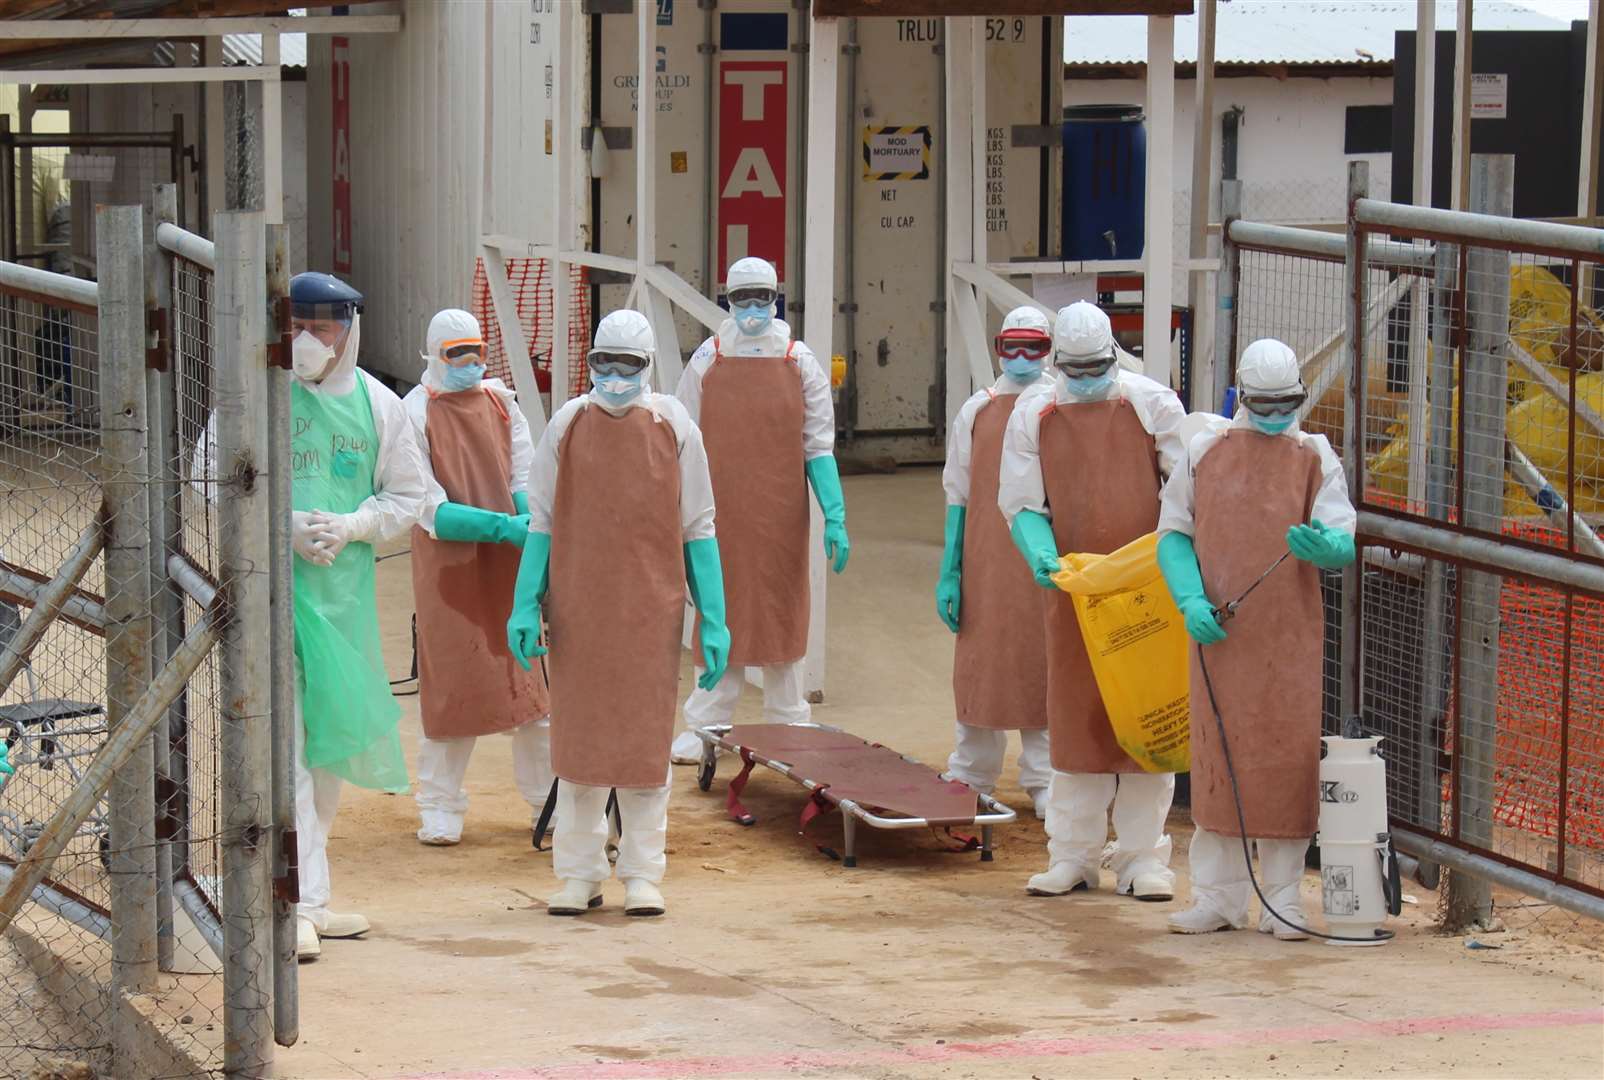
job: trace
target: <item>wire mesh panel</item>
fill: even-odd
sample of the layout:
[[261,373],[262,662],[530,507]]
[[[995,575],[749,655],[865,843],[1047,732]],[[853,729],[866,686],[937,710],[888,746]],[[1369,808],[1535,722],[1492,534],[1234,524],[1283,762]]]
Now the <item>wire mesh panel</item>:
[[[1414,307],[1379,341],[1367,335],[1359,355],[1369,373],[1359,403],[1361,509],[1493,541],[1503,550],[1524,548],[1604,565],[1604,500],[1604,322],[1597,313],[1596,264],[1578,252],[1456,235],[1452,229],[1386,229],[1359,225],[1370,253],[1354,304],[1368,306],[1387,284],[1375,252],[1382,243],[1434,244],[1430,282],[1418,275],[1404,287]],[[1604,600],[1541,575],[1502,573],[1441,550],[1409,554],[1375,545],[1367,549],[1362,637],[1363,705],[1391,745],[1390,797],[1393,816],[1410,827],[1584,890],[1604,895]]]
[[[545,393],[551,390],[550,364],[554,318],[553,282],[549,259],[507,258],[504,264],[540,390]],[[569,275],[570,301],[569,368],[567,374],[570,397],[589,390],[584,358],[589,346],[591,319],[587,273],[584,267],[571,265]],[[491,296],[485,263],[481,258],[476,263],[472,293],[472,312],[480,322],[487,348],[487,373],[512,384],[511,370]]]
[[[266,368],[219,369],[213,270],[176,255],[163,259],[167,368],[147,372],[141,253],[110,239],[120,271],[101,262],[100,309],[16,291],[0,294],[0,646],[24,638],[53,578],[89,555],[94,560],[0,698],[0,729],[17,772],[0,789],[0,887],[44,864],[28,858],[51,820],[85,791],[103,790],[93,760],[119,725],[154,716],[154,732],[112,776],[109,790],[46,870],[46,878],[19,907],[0,912],[9,924],[0,955],[0,1075],[20,1075],[64,1058],[129,1075],[172,1077],[265,1067],[272,995],[271,926],[256,836],[270,795],[241,813],[240,780],[239,733],[271,717],[224,707],[240,677],[221,667],[222,650],[184,642],[219,618],[210,598],[224,579],[238,581],[240,514],[229,514],[230,498],[266,498],[233,473],[223,476],[208,442],[221,412],[236,443],[244,409],[241,370],[260,382]],[[72,406],[43,404],[39,387],[57,364],[71,371]],[[55,356],[52,319],[65,319],[72,357]],[[77,377],[95,363],[103,337],[109,354],[101,382]],[[119,209],[120,220],[99,227],[127,237],[138,214]],[[102,427],[101,397],[110,395],[118,422]],[[166,671],[187,655],[199,660],[187,676]],[[98,555],[104,521],[120,539]],[[128,993],[139,994],[141,1019],[129,1020]],[[150,547],[131,560],[129,536]],[[68,296],[79,282],[51,277]],[[266,280],[264,266],[234,278]]]

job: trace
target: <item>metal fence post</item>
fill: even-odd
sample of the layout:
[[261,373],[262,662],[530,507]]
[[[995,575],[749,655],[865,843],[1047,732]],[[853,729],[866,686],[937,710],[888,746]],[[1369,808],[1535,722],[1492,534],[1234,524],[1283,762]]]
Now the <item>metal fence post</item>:
[[224,1070],[228,1076],[259,1076],[271,1061],[272,915],[269,861],[272,810],[271,673],[270,650],[262,648],[261,631],[271,620],[266,342],[267,288],[264,224],[261,212],[226,212],[215,215],[216,269],[214,309],[214,406],[217,435],[216,473],[219,486],[219,580],[232,608],[221,642],[222,917],[224,941]]
[[[1355,203],[1368,195],[1368,162],[1350,162],[1348,169],[1347,227],[1345,268],[1346,291],[1344,356],[1349,374],[1345,392],[1344,442],[1341,453],[1351,501],[1357,508],[1362,502],[1361,456],[1365,443],[1362,417],[1365,380],[1364,348],[1365,326],[1364,309],[1365,251],[1355,214]],[[1339,682],[1339,725],[1359,711],[1362,668],[1361,644],[1363,551],[1357,560],[1342,571],[1341,599],[1341,676]]]
[[[1497,533],[1503,522],[1505,435],[1508,375],[1506,346],[1509,334],[1509,252],[1498,248],[1471,246],[1466,257],[1466,322],[1461,391],[1462,524]],[[1461,721],[1455,742],[1459,776],[1457,837],[1466,844],[1486,850],[1492,846],[1499,654],[1501,575],[1463,569],[1459,588],[1460,622],[1457,701]],[[1475,155],[1471,169],[1471,212],[1510,217],[1513,209],[1514,157],[1509,155]],[[1450,874],[1446,925],[1449,930],[1462,930],[1492,916],[1490,883],[1458,872]]]
[[1235,179],[1226,179],[1221,181],[1221,264],[1216,278],[1217,308],[1215,327],[1215,343],[1209,381],[1204,385],[1210,399],[1193,403],[1194,408],[1222,410],[1234,368],[1237,332],[1240,255],[1230,236],[1230,224],[1241,216],[1242,181]]
[[[154,185],[152,211],[147,220],[144,241],[146,329],[146,385],[149,422],[149,496],[152,531],[150,550],[152,614],[152,668],[158,671],[183,639],[181,595],[167,580],[166,563],[179,534],[178,487],[174,468],[177,456],[177,429],[171,357],[172,295],[170,261],[156,241],[156,226],[177,221],[177,192],[174,184]],[[158,964],[161,971],[175,971],[176,927],[172,888],[174,873],[172,846],[175,784],[170,752],[173,723],[182,723],[182,694],[157,726],[154,739],[156,797]]]
[[[141,208],[101,206],[96,213],[102,420],[102,468],[108,526],[105,560],[107,728],[114,734],[151,681],[151,587],[148,428],[145,367],[145,303]],[[109,791],[110,840],[109,879],[113,934],[113,982],[120,992],[141,993],[156,989],[157,947],[154,751],[152,739],[146,738],[114,776]],[[118,1010],[113,1022],[114,1053],[120,1061],[134,1060],[136,1035]]]
[[290,534],[293,495],[290,462],[291,428],[291,380],[287,323],[281,319],[289,292],[288,229],[282,224],[267,228],[269,342],[279,345],[276,362],[271,355],[267,372],[268,472],[271,549],[272,770],[271,779],[275,849],[273,855],[273,932],[274,1038],[279,1045],[292,1046],[298,1039],[298,961],[296,951],[296,902],[298,898],[294,784],[296,741],[293,604],[293,558]]

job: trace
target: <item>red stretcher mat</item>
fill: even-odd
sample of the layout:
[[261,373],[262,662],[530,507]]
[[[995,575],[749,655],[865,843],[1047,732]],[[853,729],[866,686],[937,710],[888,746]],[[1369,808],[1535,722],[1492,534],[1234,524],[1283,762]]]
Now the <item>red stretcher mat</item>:
[[743,771],[731,782],[729,800],[732,817],[748,816],[738,800],[755,763],[787,765],[791,774],[816,786],[817,794],[835,805],[848,800],[872,812],[922,819],[933,826],[973,825],[978,814],[976,792],[962,782],[945,780],[929,766],[910,760],[890,748],[841,731],[817,727],[778,724],[734,725],[722,740],[738,750],[744,762]]

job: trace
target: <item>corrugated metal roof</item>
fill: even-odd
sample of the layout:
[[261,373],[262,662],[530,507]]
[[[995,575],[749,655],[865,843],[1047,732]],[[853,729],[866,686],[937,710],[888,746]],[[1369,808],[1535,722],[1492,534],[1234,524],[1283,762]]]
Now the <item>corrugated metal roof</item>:
[[[260,65],[262,61],[262,40],[259,34],[233,34],[223,36],[224,63],[230,65]],[[281,67],[304,68],[307,62],[307,35],[303,33],[286,33],[280,35],[280,55]]]
[[[1417,7],[1414,0],[1221,0],[1217,7],[1215,64],[1390,64],[1394,58],[1395,32],[1415,28]],[[1117,65],[1146,63],[1145,17],[1139,16],[1070,16],[1066,18],[1064,63],[1072,65]],[[1477,0],[1473,9],[1475,30],[1564,30],[1567,23],[1503,0]],[[1197,54],[1197,16],[1175,18],[1175,49],[1177,62],[1195,63]],[[1438,0],[1437,29],[1453,30],[1457,5],[1449,0]]]

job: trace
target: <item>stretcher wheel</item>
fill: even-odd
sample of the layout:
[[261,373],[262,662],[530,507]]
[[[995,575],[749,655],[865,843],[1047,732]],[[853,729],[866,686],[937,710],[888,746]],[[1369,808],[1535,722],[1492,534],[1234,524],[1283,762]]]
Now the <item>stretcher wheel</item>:
[[710,790],[716,770],[716,758],[708,758],[703,760],[699,767],[697,777],[697,783],[700,790],[706,792]]

